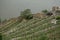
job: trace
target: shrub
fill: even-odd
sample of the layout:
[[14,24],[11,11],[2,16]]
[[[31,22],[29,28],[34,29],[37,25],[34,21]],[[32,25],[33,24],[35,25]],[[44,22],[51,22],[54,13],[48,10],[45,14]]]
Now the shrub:
[[52,12],[48,12],[46,15],[50,16],[54,14]]
[[21,17],[25,19],[32,19],[33,17],[30,9],[25,9],[27,10],[21,11]]
[[47,13],[49,11],[45,9],[46,10],[42,10],[42,12]]
[[56,20],[60,20],[60,16],[58,16],[57,15]]
[[40,40],[49,40],[49,38],[45,36],[42,36]]

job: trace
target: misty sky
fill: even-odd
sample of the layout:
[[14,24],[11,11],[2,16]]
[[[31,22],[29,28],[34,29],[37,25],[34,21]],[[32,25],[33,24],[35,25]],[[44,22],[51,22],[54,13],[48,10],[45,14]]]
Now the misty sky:
[[36,13],[42,11],[40,10],[48,9],[48,10],[52,8],[54,6],[60,6],[60,0],[0,0],[0,16],[2,19],[6,19],[19,16],[20,15],[20,11],[21,11],[28,8],[31,9],[32,13]]

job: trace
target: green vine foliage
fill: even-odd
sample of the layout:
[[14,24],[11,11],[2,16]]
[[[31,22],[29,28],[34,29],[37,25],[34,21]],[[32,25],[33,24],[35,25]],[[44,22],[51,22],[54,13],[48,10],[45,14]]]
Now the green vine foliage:
[[2,40],[2,34],[0,32],[0,40]]

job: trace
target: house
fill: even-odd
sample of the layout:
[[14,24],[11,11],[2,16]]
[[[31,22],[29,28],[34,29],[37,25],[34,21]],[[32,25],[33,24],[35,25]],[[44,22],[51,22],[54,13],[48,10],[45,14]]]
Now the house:
[[60,7],[56,6],[52,7],[52,12],[53,12],[55,16],[60,16]]

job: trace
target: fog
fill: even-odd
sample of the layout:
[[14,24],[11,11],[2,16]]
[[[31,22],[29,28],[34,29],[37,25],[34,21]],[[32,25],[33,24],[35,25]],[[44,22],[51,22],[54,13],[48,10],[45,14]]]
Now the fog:
[[60,0],[0,0],[0,17],[3,19],[8,19],[14,17],[18,17],[20,15],[20,11],[21,11],[28,8],[29,9],[31,9],[32,13],[36,13],[41,11],[42,10],[46,9],[50,10],[53,6],[60,6]]

